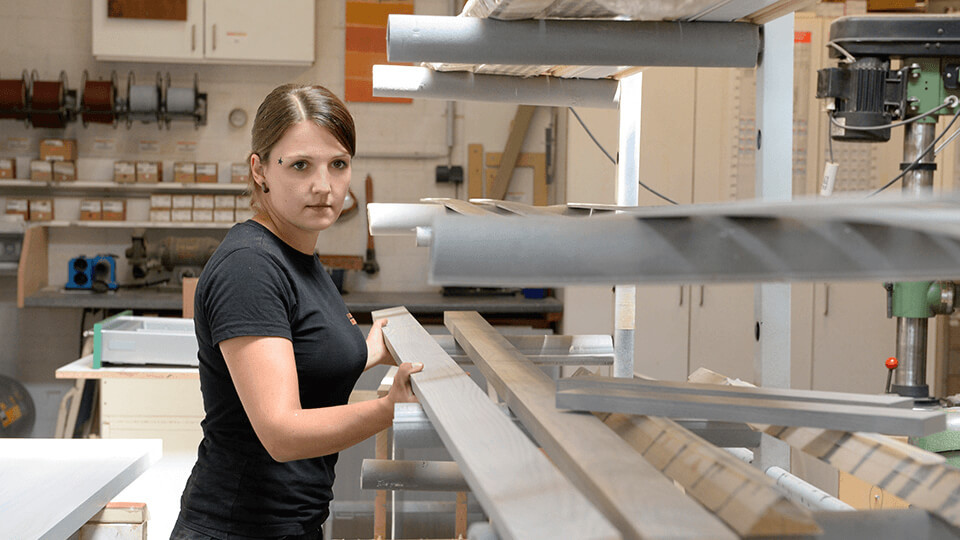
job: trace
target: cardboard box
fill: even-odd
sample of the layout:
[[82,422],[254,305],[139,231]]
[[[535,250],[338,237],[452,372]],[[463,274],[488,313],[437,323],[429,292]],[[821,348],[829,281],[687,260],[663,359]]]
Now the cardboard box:
[[30,179],[34,181],[53,181],[53,167],[51,162],[42,160],[32,160],[30,168]]
[[80,220],[93,220],[98,221],[102,219],[102,201],[99,199],[82,199],[80,203]]
[[77,144],[75,139],[59,139],[49,138],[40,140],[40,159],[50,161],[77,161]]
[[234,209],[236,206],[236,196],[232,195],[214,195],[214,209]]
[[107,221],[126,221],[126,201],[122,199],[104,199],[102,202],[102,220]]
[[198,209],[194,208],[192,212],[192,221],[197,222],[213,222],[213,209]]
[[199,194],[195,194],[193,197],[193,209],[207,209],[211,210],[215,208],[214,203],[214,195]]
[[916,0],[867,0],[867,11],[910,11],[915,10],[918,8]]
[[136,165],[134,162],[124,161],[116,161],[114,164],[114,182],[121,183],[134,183],[136,180]]
[[168,209],[172,208],[172,196],[169,194],[151,194],[150,199],[150,209]]
[[0,161],[0,179],[16,179],[16,160],[12,158],[2,158]]
[[177,194],[171,196],[171,208],[176,209],[193,209],[193,202],[194,198],[193,195],[188,195]]
[[50,221],[54,219],[54,203],[53,199],[31,199],[29,202],[29,221]]
[[192,183],[196,182],[196,164],[193,162],[178,162],[174,164],[174,182],[183,183]]
[[136,164],[136,182],[141,183],[156,183],[162,181],[162,162],[156,162],[138,161]]
[[168,208],[154,208],[149,211],[149,218],[151,222],[171,222],[171,210]]
[[57,161],[53,163],[53,176],[55,181],[76,181],[77,177],[76,165],[74,161]]
[[248,163],[233,163],[231,166],[231,183],[246,183],[249,179],[250,170]]
[[213,222],[234,222],[235,217],[235,213],[234,209],[224,209],[221,208],[213,210]]
[[196,183],[218,183],[218,167],[217,163],[196,163]]
[[237,208],[235,211],[235,221],[240,222],[246,221],[254,217],[254,212],[250,209],[245,209]]
[[171,210],[171,222],[190,222],[193,218],[192,213],[192,209],[179,209],[175,208]]
[[6,198],[6,215],[19,215],[23,217],[23,219],[27,219],[29,215],[29,203],[28,199],[20,198]]

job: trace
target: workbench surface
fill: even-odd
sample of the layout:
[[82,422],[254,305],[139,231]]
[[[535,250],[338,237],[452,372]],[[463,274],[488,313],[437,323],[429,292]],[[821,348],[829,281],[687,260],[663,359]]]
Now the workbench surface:
[[93,355],[87,355],[56,370],[55,379],[106,379],[110,378],[133,379],[199,379],[198,367],[153,366],[109,366],[98,369],[93,369]]
[[160,458],[161,444],[159,440],[53,439],[0,439],[0,538],[67,538],[82,526],[111,500]]

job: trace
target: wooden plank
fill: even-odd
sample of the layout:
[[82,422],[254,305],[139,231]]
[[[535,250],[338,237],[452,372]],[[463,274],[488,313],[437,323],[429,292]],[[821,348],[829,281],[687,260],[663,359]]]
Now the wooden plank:
[[[649,459],[660,471],[676,481],[694,498],[703,504],[743,537],[776,536],[819,533],[820,529],[808,511],[795,505],[777,490],[774,482],[763,473],[688,431],[672,420],[656,417],[611,414],[603,422],[644,456],[660,454],[667,458],[658,464]],[[745,504],[744,494],[750,493],[749,504]],[[711,493],[719,493],[720,497],[710,498]]]
[[108,18],[124,18],[179,21],[187,21],[187,0],[107,0]]
[[467,501],[467,492],[457,492],[456,497],[455,526],[455,531],[454,536],[457,538],[467,538],[467,518],[468,514]]
[[[530,167],[534,169],[533,188],[534,186],[533,199],[534,206],[546,206],[548,203],[548,188],[546,178],[546,153],[519,153],[515,167]],[[502,157],[502,153],[490,152],[486,156],[486,166],[492,168],[496,168],[500,166]]]
[[[547,454],[628,538],[737,538],[717,517],[680,492],[669,480],[594,416],[558,411],[554,406],[554,382],[526,359],[502,336],[475,312],[445,312],[445,325]],[[537,538],[550,538],[546,534]]]
[[788,402],[793,401],[799,402],[862,405],[909,409],[913,407],[914,399],[892,394],[862,394],[792,389],[751,387],[735,387],[716,384],[652,380],[632,379],[594,376],[574,377],[559,380],[557,384],[558,390],[619,388],[644,392],[657,392],[681,395],[710,396],[721,396],[751,399],[775,399]]
[[501,164],[497,171],[492,190],[487,194],[488,198],[501,199],[505,197],[514,168],[533,115],[537,107],[528,105],[519,105],[502,155]]
[[597,411],[660,416],[675,418],[694,418],[735,422],[748,422],[792,426],[806,426],[847,431],[865,431],[914,436],[924,436],[946,430],[945,414],[939,411],[925,411],[855,405],[826,404],[807,402],[787,402],[774,399],[749,399],[733,397],[684,395],[640,389],[614,388],[599,389],[577,388],[556,392],[556,404],[558,408],[582,411]]
[[48,267],[48,243],[49,235],[47,227],[30,227],[25,230],[17,276],[17,304],[19,308],[24,308],[24,299],[36,293],[47,285]]
[[468,144],[468,159],[467,163],[468,177],[468,198],[479,198],[484,197],[484,193],[485,179],[483,171],[483,146],[479,144]]
[[421,202],[440,204],[453,211],[459,214],[464,215],[487,216],[496,214],[463,200],[450,198],[422,198]]
[[[929,511],[955,527],[960,527],[960,469],[947,465],[944,457],[875,433],[837,431],[804,427],[788,427],[748,424],[752,428],[785,441],[792,447],[803,451],[834,467],[890,492],[914,506]],[[719,384],[734,384],[734,380],[701,367],[688,378],[695,382]],[[738,385],[748,384],[737,380]]]
[[327,268],[333,269],[354,270],[361,270],[363,267],[363,258],[359,256],[349,255],[318,254],[317,256],[321,263]]
[[622,538],[618,532],[570,482],[497,407],[470,378],[451,359],[403,307],[373,312],[373,320],[389,319],[383,331],[387,347],[397,360],[423,362],[423,371],[410,377],[414,391],[449,452],[457,462],[469,485],[503,539],[550,538]]
[[[374,538],[381,540],[387,538],[387,490],[377,490],[375,494],[374,505]],[[378,459],[386,459],[389,457],[390,439],[390,430],[386,429],[376,434],[375,439],[375,457]],[[394,376],[396,372],[396,367],[391,367],[388,371],[377,390],[377,396],[382,397],[387,395]]]

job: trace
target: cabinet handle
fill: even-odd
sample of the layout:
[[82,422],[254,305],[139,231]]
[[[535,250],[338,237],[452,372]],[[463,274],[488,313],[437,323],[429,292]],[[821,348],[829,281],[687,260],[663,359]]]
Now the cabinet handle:
[[829,290],[830,292],[829,284],[824,284],[825,285],[824,308],[823,316],[827,316],[829,311]]
[[701,308],[704,304],[704,293],[705,289],[704,285],[700,285],[700,292],[699,305]]
[[683,306],[683,286],[680,286],[679,289],[679,306]]
[[191,52],[195,51],[196,47],[196,26],[194,23],[191,27]]
[[215,51],[216,49],[216,39],[217,35],[216,30],[216,24],[212,24],[212,50]]

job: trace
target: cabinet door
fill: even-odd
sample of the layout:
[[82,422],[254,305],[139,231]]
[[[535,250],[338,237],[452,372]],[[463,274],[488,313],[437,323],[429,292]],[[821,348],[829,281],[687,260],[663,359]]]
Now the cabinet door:
[[92,47],[94,56],[99,60],[134,60],[154,62],[201,61],[203,57],[203,0],[187,0],[187,21],[116,18],[107,18],[107,0],[92,0]]
[[880,282],[860,282],[856,283],[820,283],[815,286],[812,382],[814,390],[878,393],[883,392],[886,376],[885,359],[896,354],[896,319],[886,317],[886,294]]
[[690,286],[672,285],[639,285],[637,289],[637,310],[634,365],[635,373],[663,380],[685,381],[688,374],[688,358],[690,303]]
[[754,284],[722,284],[691,287],[690,352],[690,371],[705,367],[728,376],[754,382],[755,329],[754,300]]
[[205,56],[208,61],[230,62],[271,63],[293,65],[313,64],[315,45],[315,0],[274,0],[267,2],[260,0],[206,0],[205,5],[206,36],[205,41]]

